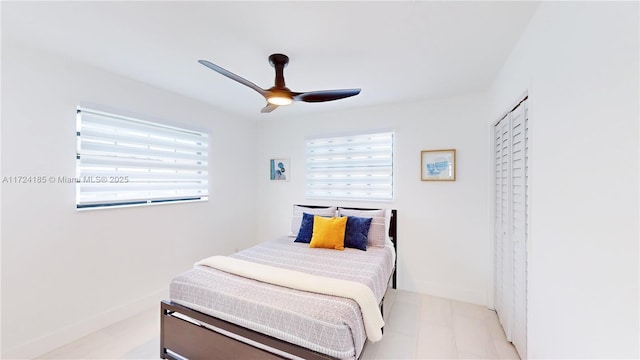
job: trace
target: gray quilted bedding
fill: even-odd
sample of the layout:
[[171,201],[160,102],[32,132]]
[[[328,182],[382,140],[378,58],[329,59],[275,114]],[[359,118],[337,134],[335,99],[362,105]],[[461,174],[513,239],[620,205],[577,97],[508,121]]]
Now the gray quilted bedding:
[[[198,266],[174,278],[170,287],[170,299],[174,302],[233,323],[336,358],[345,359],[358,358],[366,340],[360,309],[354,300],[281,287],[230,274],[204,266]],[[386,291],[393,269],[395,253],[391,245],[381,248],[370,247],[365,251],[347,248],[343,251],[309,248],[308,244],[296,243],[289,237],[281,237],[231,255],[240,259],[338,279],[361,282],[370,288],[380,302]]]

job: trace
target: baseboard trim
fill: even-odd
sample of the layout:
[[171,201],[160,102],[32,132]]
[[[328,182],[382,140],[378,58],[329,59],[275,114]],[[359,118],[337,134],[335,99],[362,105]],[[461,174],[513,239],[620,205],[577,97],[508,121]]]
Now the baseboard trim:
[[155,305],[159,307],[159,302],[164,299],[167,299],[169,294],[168,287],[155,291],[138,299],[110,309],[92,317],[62,328],[45,335],[5,350],[2,354],[2,359],[30,359],[38,357],[67,344],[77,340],[94,332],[139,313]]
[[[468,289],[448,286],[437,283],[422,281],[415,281],[409,286],[402,286],[402,289],[419,293],[455,300],[485,306],[487,306],[486,289],[478,289],[475,291]],[[402,285],[405,285],[403,281]]]

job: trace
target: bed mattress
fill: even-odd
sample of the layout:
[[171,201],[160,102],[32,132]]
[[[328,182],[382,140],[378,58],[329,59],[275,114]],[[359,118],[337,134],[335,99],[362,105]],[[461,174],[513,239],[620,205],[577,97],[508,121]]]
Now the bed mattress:
[[[174,278],[170,286],[170,297],[171,301],[201,312],[274,337],[336,358],[345,359],[358,358],[366,340],[360,308],[354,300],[281,287],[230,274],[204,266],[196,267]],[[393,270],[395,253],[391,244],[385,247],[371,247],[364,251],[348,248],[343,251],[313,248],[303,243],[295,243],[291,237],[281,237],[233,254],[235,258],[327,277],[359,282],[369,287],[380,302],[384,296]]]

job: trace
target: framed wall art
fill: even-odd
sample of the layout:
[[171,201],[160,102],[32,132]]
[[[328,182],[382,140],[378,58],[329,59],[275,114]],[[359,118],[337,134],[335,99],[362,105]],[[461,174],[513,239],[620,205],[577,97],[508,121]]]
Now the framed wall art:
[[456,149],[445,149],[443,150],[427,150],[421,151],[421,181],[456,181]]
[[288,181],[290,174],[289,163],[289,159],[280,158],[276,159],[270,159],[270,180],[277,181]]

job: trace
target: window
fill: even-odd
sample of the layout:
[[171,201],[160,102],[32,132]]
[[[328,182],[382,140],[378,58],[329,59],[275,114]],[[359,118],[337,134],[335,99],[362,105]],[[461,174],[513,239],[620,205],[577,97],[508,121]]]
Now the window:
[[83,108],[79,108],[77,114],[77,129],[76,184],[76,208],[109,207],[123,205],[132,205],[195,200],[208,200],[208,133],[184,129]]
[[332,137],[313,138],[306,141],[306,198],[365,200],[393,200],[393,132],[381,132]]

